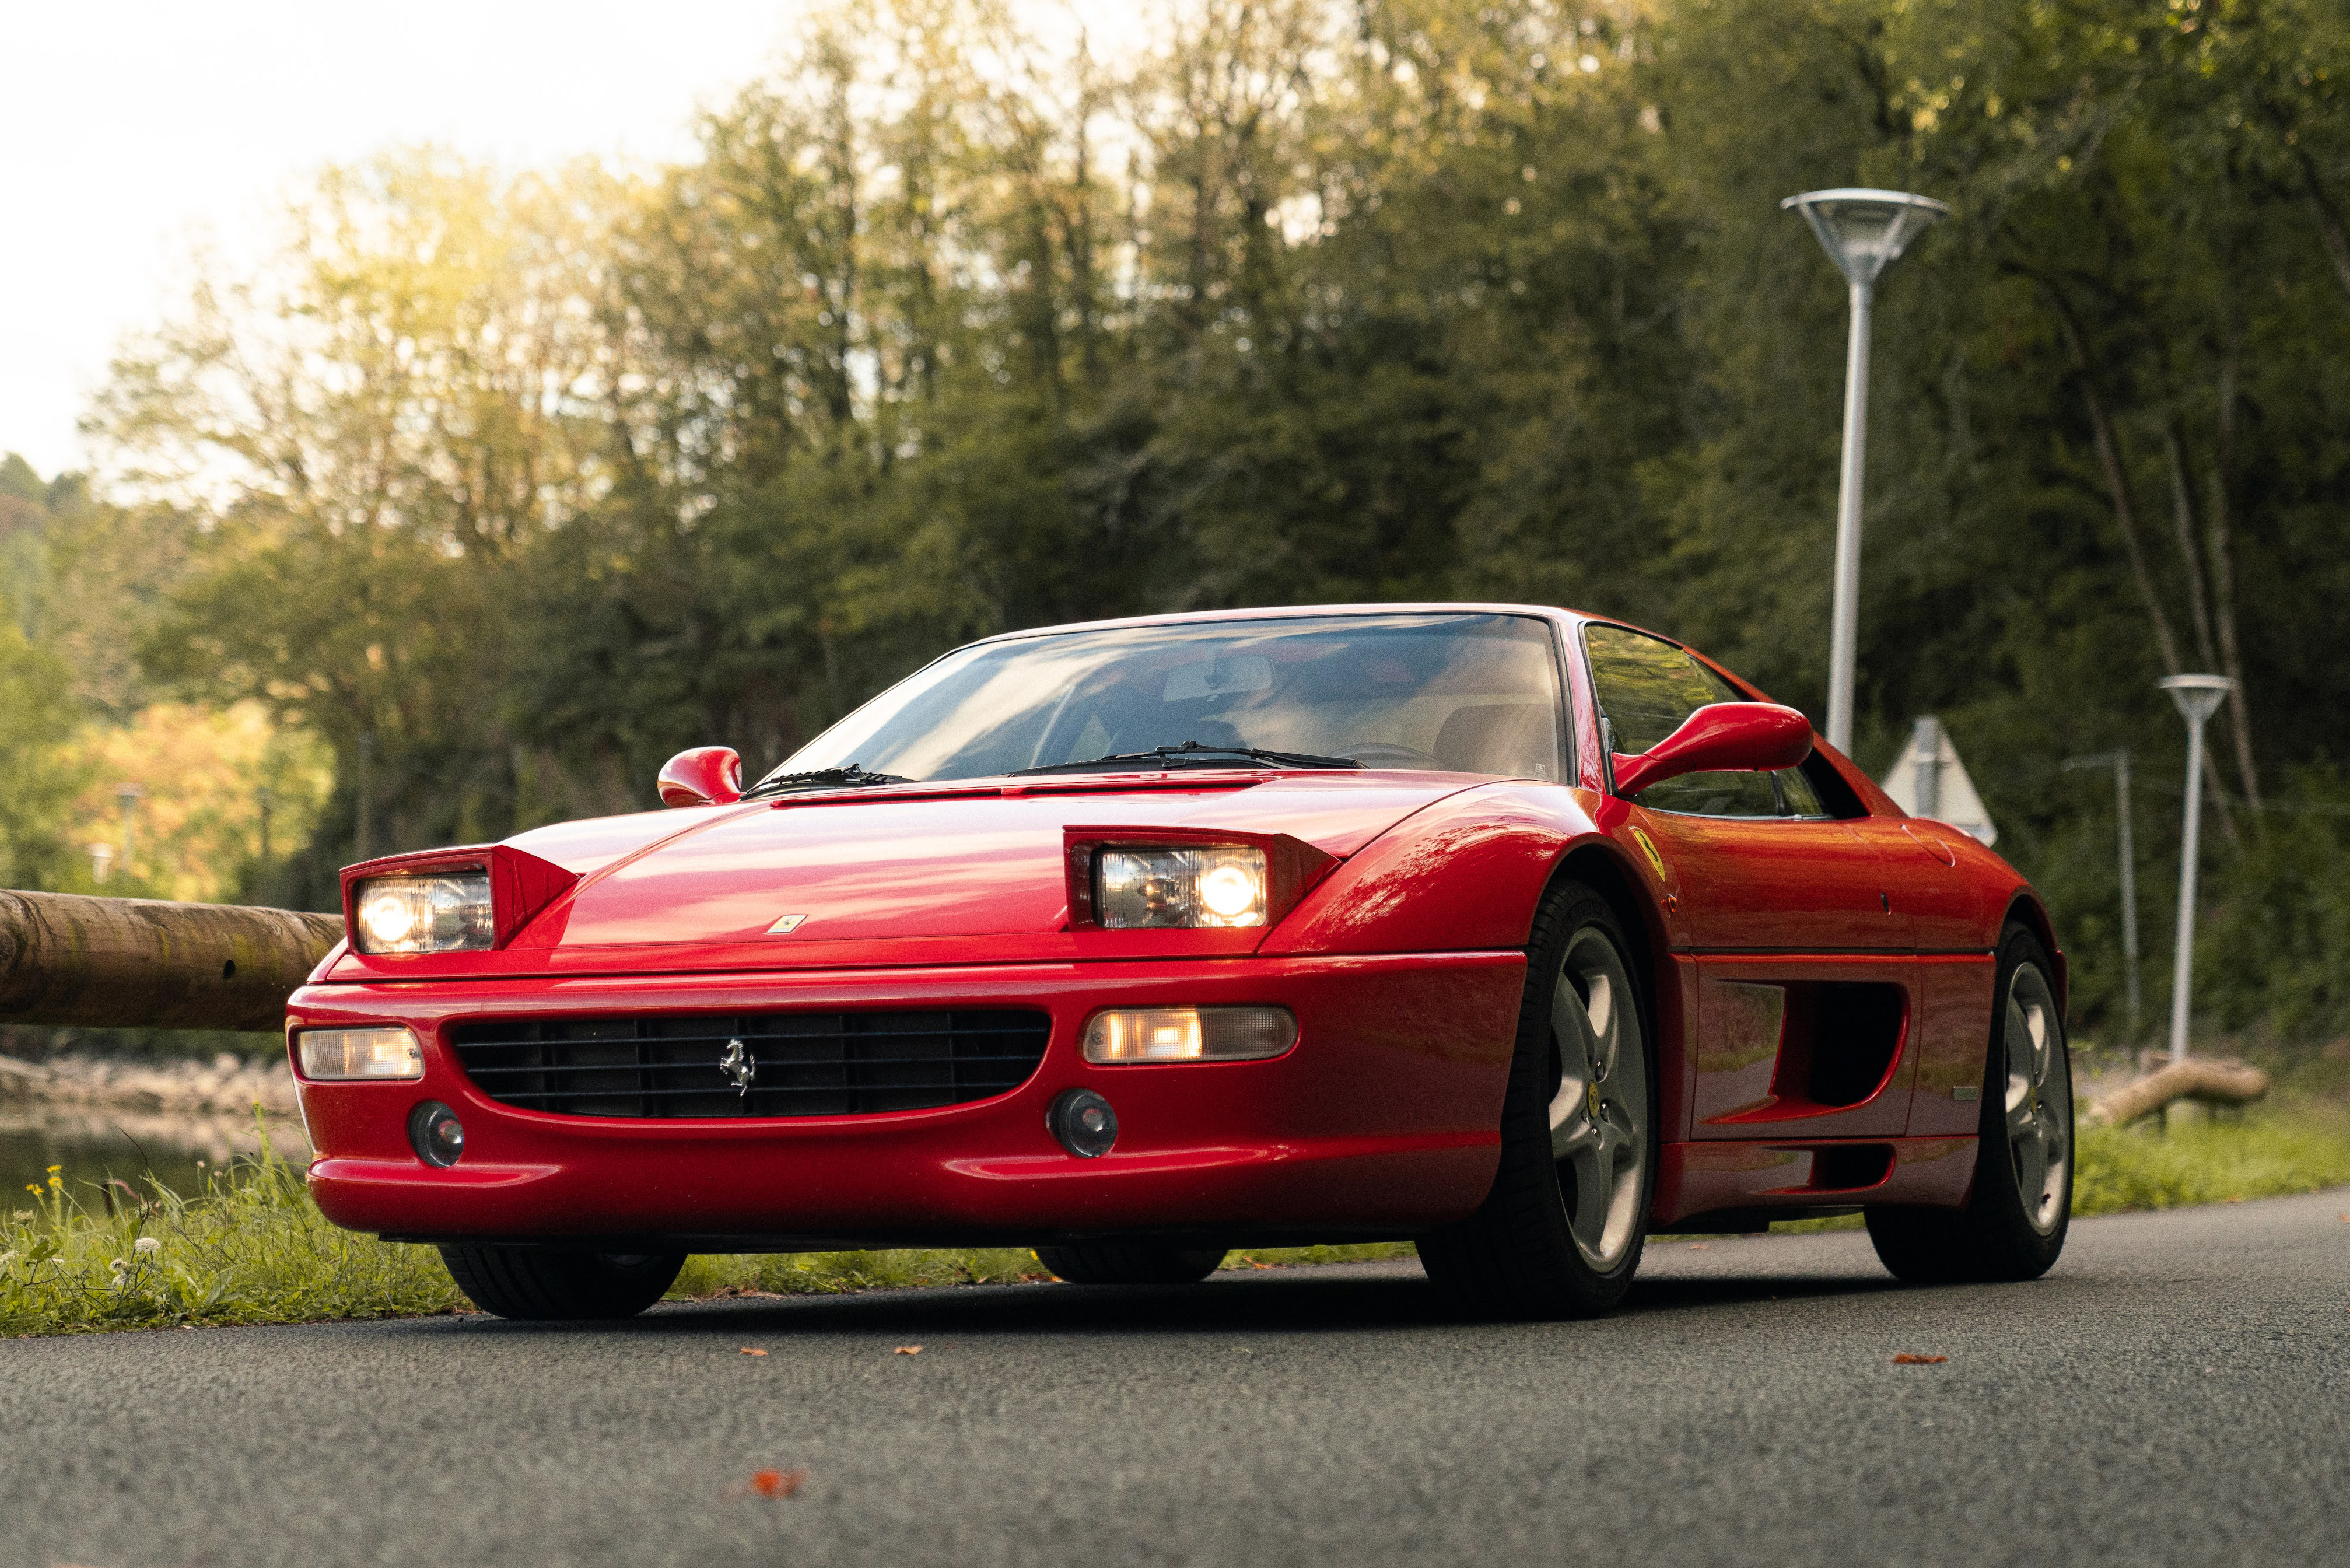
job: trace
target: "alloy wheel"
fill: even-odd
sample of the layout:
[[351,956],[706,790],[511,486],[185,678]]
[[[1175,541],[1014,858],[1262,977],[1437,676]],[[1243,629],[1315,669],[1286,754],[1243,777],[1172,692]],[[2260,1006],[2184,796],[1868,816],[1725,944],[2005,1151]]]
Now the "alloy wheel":
[[2025,962],[2015,969],[2007,992],[2002,1034],[2005,1050],[2004,1121],[2010,1158],[2027,1222],[2041,1235],[2051,1234],[2062,1215],[2068,1181],[2073,1121],[2069,1062],[2051,988],[2037,967]]
[[1588,1265],[1604,1272],[1620,1261],[1637,1231],[1648,1121],[1648,1066],[1632,982],[1613,940],[1597,926],[1584,926],[1570,939],[1552,1001],[1551,1025],[1560,1079],[1548,1108],[1552,1148],[1574,1241]]

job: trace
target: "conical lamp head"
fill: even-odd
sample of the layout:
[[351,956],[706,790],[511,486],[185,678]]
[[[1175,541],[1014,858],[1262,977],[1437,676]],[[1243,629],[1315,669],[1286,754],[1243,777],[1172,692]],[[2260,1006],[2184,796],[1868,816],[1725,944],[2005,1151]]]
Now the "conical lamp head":
[[1872,286],[1924,230],[1951,212],[1948,204],[1911,193],[1863,188],[1844,188],[1803,193],[1783,200],[1781,208],[1798,210],[1807,219],[1831,259],[1850,283]]

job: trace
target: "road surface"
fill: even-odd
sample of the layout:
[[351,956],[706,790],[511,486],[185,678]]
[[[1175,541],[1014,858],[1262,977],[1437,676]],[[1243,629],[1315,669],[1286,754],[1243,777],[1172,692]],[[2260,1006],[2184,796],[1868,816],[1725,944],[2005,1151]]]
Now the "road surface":
[[469,1318],[293,1328],[165,1332],[0,1343],[0,1562],[103,1568],[343,1564],[1320,1563],[2350,1563],[2350,1190],[2079,1224],[2056,1272],[2032,1286],[1899,1289],[1854,1233],[1654,1244],[1628,1308],[1604,1323],[1522,1325],[1446,1323],[1410,1264],[1228,1273],[1200,1288],[1125,1291],[1048,1285],[671,1306],[626,1325],[557,1328]]

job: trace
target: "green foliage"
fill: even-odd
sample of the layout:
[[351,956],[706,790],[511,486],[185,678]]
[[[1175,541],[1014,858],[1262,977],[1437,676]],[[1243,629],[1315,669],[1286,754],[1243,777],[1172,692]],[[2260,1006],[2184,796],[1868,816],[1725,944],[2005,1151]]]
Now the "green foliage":
[[53,886],[67,873],[73,849],[64,837],[64,812],[85,781],[67,756],[67,745],[79,720],[68,702],[68,673],[63,663],[47,650],[30,644],[14,620],[0,619],[0,886],[37,888]]

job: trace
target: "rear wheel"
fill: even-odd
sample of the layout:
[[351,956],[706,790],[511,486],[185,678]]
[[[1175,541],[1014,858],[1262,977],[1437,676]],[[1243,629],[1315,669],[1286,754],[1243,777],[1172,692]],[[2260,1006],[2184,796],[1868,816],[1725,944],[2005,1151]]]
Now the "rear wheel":
[[454,1282],[477,1306],[504,1318],[538,1321],[617,1319],[637,1315],[660,1300],[681,1272],[684,1253],[620,1254],[469,1243],[442,1245],[438,1249]]
[[1036,1248],[1036,1256],[1050,1272],[1064,1282],[1085,1284],[1181,1284],[1200,1282],[1216,1271],[1226,1253],[1221,1249],[1186,1249],[1139,1243],[1107,1242]]
[[1656,1155],[1654,1054],[1629,958],[1630,944],[1610,906],[1586,886],[1565,882],[1548,895],[1535,923],[1519,1032],[1503,1111],[1501,1157],[1486,1202],[1470,1219],[1419,1238],[1419,1258],[1431,1281],[1476,1310],[1530,1317],[1591,1317],[1614,1308],[1627,1293],[1643,1251]]
[[2068,1050],[2050,978],[2054,968],[2036,937],[2022,927],[2010,927],[2002,943],[1994,994],[1997,998],[1986,1068],[1975,1178],[1965,1208],[1954,1210],[1877,1207],[1866,1211],[1868,1232],[1880,1260],[1896,1277],[1917,1283],[2032,1280],[2047,1272],[2061,1253],[2068,1229],[2073,1190],[2074,1116]]

